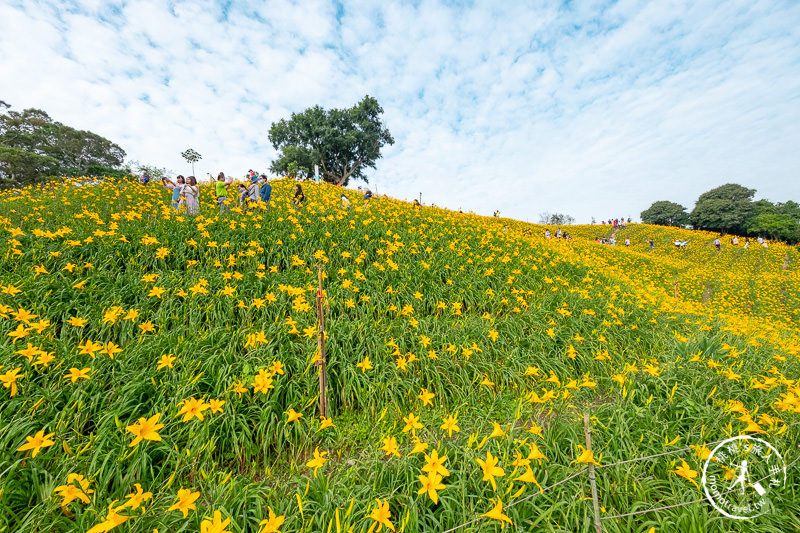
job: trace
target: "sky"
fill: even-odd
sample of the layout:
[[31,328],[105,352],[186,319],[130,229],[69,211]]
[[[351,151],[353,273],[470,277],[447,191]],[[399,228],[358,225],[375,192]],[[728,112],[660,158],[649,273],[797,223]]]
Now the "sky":
[[370,94],[384,108],[383,121],[396,141],[368,173],[371,189],[402,199],[422,198],[422,203],[536,222],[542,212],[569,214],[582,223],[620,217],[638,219],[640,212],[659,200],[676,201],[691,210],[699,194],[728,182],[757,189],[756,199],[800,201],[800,8],[798,0],[640,1],[360,1],[192,1],[0,0],[0,98],[17,110],[39,107],[64,124],[98,133],[123,146],[130,158],[187,175],[192,169],[179,155],[190,146],[203,155],[194,172],[242,176],[250,168],[265,172],[276,155],[266,136],[272,123],[312,106],[348,108]]

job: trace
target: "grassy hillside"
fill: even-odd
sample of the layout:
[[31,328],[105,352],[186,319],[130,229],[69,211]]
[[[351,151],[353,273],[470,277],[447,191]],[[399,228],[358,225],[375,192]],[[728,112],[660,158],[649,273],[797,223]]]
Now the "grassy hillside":
[[[502,503],[504,513],[518,528],[552,531],[592,531],[589,487],[585,474],[540,495],[538,485],[545,488],[585,468],[583,413],[590,413],[603,517],[701,499],[700,475],[679,476],[683,462],[701,472],[704,445],[745,432],[763,435],[792,462],[800,445],[798,367],[798,254],[788,247],[713,250],[711,234],[637,225],[619,231],[616,239],[632,238],[632,247],[597,245],[592,240],[603,226],[572,226],[573,241],[543,239],[543,227],[379,199],[347,209],[339,203],[340,188],[307,184],[307,206],[290,206],[291,182],[276,182],[271,208],[219,215],[210,189],[204,188],[198,217],[170,214],[168,190],[134,184],[76,187],[69,183],[0,194],[0,378],[4,385],[0,402],[0,525],[11,531],[195,531],[217,519],[230,531],[284,531],[375,531],[389,523],[398,531],[439,531],[473,522],[458,531],[493,531],[508,523],[488,516],[471,522]],[[664,511],[603,521],[605,531],[782,531],[800,527],[797,469],[789,469],[786,488],[772,498],[776,509],[752,522],[731,521],[703,502]],[[318,417],[316,289],[318,264],[323,266],[329,420]],[[614,466],[620,460],[682,450],[691,445],[697,449]],[[679,251],[668,243],[677,238],[692,238],[689,249]],[[651,252],[646,241],[652,234],[658,246]],[[439,455],[444,468],[427,468]]]

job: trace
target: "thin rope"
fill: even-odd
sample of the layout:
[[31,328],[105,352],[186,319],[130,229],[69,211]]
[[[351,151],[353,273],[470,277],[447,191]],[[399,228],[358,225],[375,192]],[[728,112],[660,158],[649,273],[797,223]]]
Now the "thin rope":
[[[652,455],[619,461],[617,462],[601,465],[601,468],[605,468],[638,461],[655,458],[668,455],[686,452],[692,450],[692,447],[686,447],[684,448],[670,451]],[[704,444],[707,447],[709,447],[720,443],[728,439],[723,439],[721,440]]]
[[[693,450],[693,448],[689,446],[684,448],[647,456],[623,460],[612,463],[601,465],[601,468],[605,468],[643,460],[650,459],[673,454],[681,453]],[[728,438],[704,444],[707,448],[723,442]],[[800,424],[800,422],[796,422],[785,426],[792,427]]]
[[[584,468],[562,480],[544,488],[539,492],[535,492],[528,496],[512,503],[506,506],[506,508],[510,508],[518,504],[533,498],[566,482],[584,473],[588,469]],[[484,516],[479,516],[470,521],[446,530],[441,533],[451,533],[457,530],[477,522],[485,518]]]
[[[600,520],[606,520],[671,509],[706,501],[706,497],[696,500],[660,507],[605,517]],[[692,446],[684,448],[637,458],[629,459],[607,464],[601,466],[601,469],[639,461],[649,459],[685,452],[693,450]],[[512,503],[506,506],[507,509],[524,502],[573,479],[588,470],[584,468],[562,480],[544,488],[539,492],[535,492],[528,496]],[[451,533],[469,525],[473,524],[485,518],[484,516],[479,516],[470,521],[446,530],[441,533]],[[707,447],[718,444],[729,439],[722,439],[720,440],[703,444]],[[800,460],[800,456],[787,467],[788,470],[790,468]],[[786,425],[790,427],[800,424],[800,422]],[[762,481],[770,476],[769,475],[756,481],[758,482]],[[721,494],[727,494],[733,491],[729,491]]]
[[[695,500],[662,507],[649,509],[627,513],[605,517],[602,517],[601,520],[607,520],[631,516],[641,514],[661,511],[679,507],[707,501],[707,497]],[[787,470],[791,468],[800,460],[800,455],[791,464],[787,466]],[[772,476],[769,474],[757,480],[756,484]],[[727,491],[719,494],[721,495],[729,494],[736,489],[731,489]]]
[[518,504],[533,498],[541,494],[544,492],[554,488],[584,473],[587,469],[585,468],[581,470],[556,483],[545,488],[540,492],[535,492],[530,495],[526,497],[516,501],[508,505],[507,508],[510,508]]
[[601,520],[607,520],[631,516],[641,514],[661,511],[697,503],[702,502],[706,500],[706,498],[703,498],[695,500],[672,505],[655,508],[648,509],[639,511],[616,515],[605,517],[601,517]]

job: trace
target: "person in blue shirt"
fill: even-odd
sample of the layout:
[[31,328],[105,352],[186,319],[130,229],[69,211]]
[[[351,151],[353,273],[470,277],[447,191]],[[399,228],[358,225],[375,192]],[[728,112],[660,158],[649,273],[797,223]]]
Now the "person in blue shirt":
[[266,175],[262,174],[260,177],[262,184],[260,188],[260,195],[261,201],[265,203],[266,208],[269,208],[269,204],[271,197],[272,188],[269,183]]
[[172,190],[171,206],[175,213],[179,211],[180,206],[184,204],[181,200],[181,192],[182,188],[185,184],[185,178],[180,174],[176,179],[177,183],[173,182],[166,177],[162,178],[162,186]]

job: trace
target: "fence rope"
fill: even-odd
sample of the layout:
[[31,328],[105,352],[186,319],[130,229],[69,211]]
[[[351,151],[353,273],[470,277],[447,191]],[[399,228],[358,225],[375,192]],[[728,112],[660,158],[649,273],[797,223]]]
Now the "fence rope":
[[[539,492],[533,492],[532,494],[514,502],[506,506],[506,508],[510,508],[518,504],[531,499],[541,494],[571,480],[572,479],[586,472],[588,468],[584,468],[571,475],[555,483],[544,488]],[[465,527],[477,522],[485,518],[484,516],[479,516],[470,521],[446,530],[441,533],[451,533]]]
[[560,481],[553,484],[544,488],[541,492],[535,492],[528,496],[527,496],[508,505],[507,508],[510,508],[518,504],[533,498],[541,494],[546,491],[554,488],[584,473],[588,469],[584,468]]
[[687,502],[654,508],[638,511],[616,515],[605,517],[601,517],[601,520],[607,520],[614,519],[636,515],[641,514],[661,511],[693,504],[702,502],[707,500],[705,498],[698,499]]
[[[612,463],[601,465],[601,468],[606,468],[639,461],[649,459],[675,454],[691,451],[694,449],[690,446],[684,448],[647,456],[623,460]],[[709,448],[733,437],[728,437],[728,438],[703,444]],[[791,424],[785,424],[787,428],[795,426],[800,424],[800,422],[796,422]]]
[[[693,447],[685,447],[685,448],[664,452],[657,454],[635,458],[623,460],[612,463],[601,465],[601,468],[606,468],[623,464],[635,462],[643,460],[655,458],[668,455],[692,451]],[[728,439],[722,439],[720,440],[704,444],[704,446],[709,447],[720,443]]]
[[[707,501],[707,498],[702,498],[696,500],[655,508],[648,509],[610,516],[601,518],[601,520],[607,520],[620,518],[642,514],[661,511],[679,507]],[[800,459],[799,455],[795,460],[786,467],[787,470],[791,469]],[[770,477],[771,473],[755,481],[758,483]],[[719,494],[725,495],[735,491],[737,489],[730,489]]]
[[[701,498],[692,501],[616,515],[601,517],[601,520],[607,520],[621,518],[641,514],[661,511],[707,501],[707,498]],[[589,468],[584,468],[557,482],[544,488],[539,492],[535,492],[506,506],[507,509],[529,500],[541,494],[573,479],[586,472]],[[620,465],[664,456],[692,451],[692,446],[679,449],[636,458],[623,460],[607,464],[601,466],[601,469]],[[472,520],[441,532],[444,533],[451,533],[465,527],[473,524],[485,518],[484,516],[478,516]],[[710,447],[729,439],[725,439],[706,443],[703,446]],[[786,467],[787,470],[791,468],[800,460],[800,455],[795,460]],[[800,422],[796,422],[785,426],[792,427],[800,424]],[[770,476],[768,475],[756,481],[758,482],[762,481]],[[721,494],[728,494],[734,490],[729,490]]]

